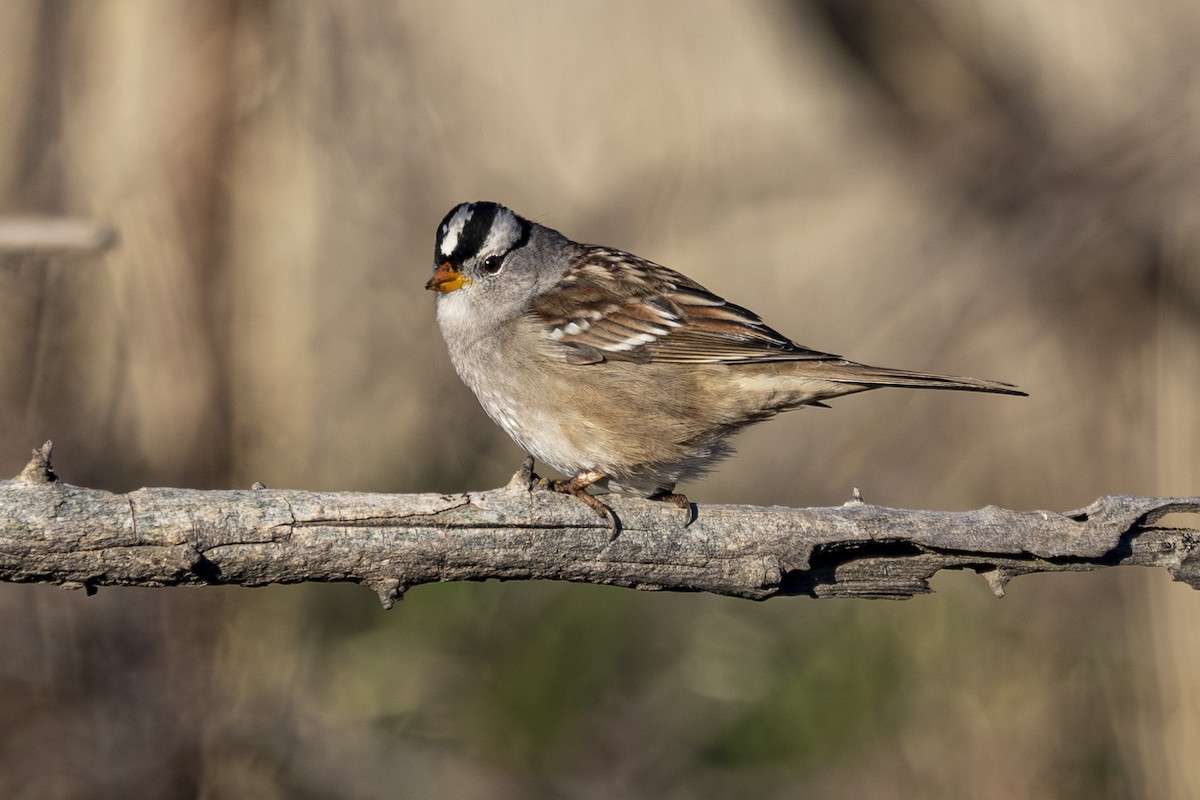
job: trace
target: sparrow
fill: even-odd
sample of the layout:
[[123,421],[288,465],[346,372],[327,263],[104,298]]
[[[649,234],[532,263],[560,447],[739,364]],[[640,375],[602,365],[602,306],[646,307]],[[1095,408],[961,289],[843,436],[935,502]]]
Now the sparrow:
[[674,491],[679,484],[703,475],[732,453],[731,435],[778,413],[806,406],[824,406],[829,399],[888,386],[1026,395],[1009,383],[870,366],[796,344],[749,310],[728,301],[679,272],[619,249],[577,242],[493,202],[469,202],[451,209],[437,229],[433,274],[425,288],[437,292],[436,317],[456,371],[491,418],[526,452],[569,477],[549,483],[551,489],[576,497],[612,523],[615,537],[618,523],[611,509],[588,491],[590,487],[670,501],[692,512],[687,497]]

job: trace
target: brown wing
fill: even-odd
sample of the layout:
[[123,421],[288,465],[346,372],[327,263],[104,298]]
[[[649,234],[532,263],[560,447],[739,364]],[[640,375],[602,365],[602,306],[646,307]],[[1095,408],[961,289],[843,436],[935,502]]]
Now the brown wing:
[[723,363],[833,359],[838,357],[804,348],[766,325],[757,315],[714,294],[682,274],[624,252],[591,246],[573,263],[555,289],[536,298],[529,312],[546,327],[548,336],[563,345],[566,359],[581,364],[620,360],[690,363]]

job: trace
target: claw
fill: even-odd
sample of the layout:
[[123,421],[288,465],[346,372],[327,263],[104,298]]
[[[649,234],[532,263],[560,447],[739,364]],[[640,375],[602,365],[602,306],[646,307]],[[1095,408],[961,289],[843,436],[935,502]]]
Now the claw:
[[603,518],[609,520],[611,527],[611,533],[610,542],[616,539],[620,531],[620,522],[613,510],[587,491],[587,487],[609,476],[597,471],[578,473],[573,478],[549,482],[549,488],[556,492],[569,495],[581,501]]
[[650,495],[648,499],[656,501],[669,502],[684,510],[686,515],[683,527],[687,527],[696,519],[697,513],[695,506],[691,503],[685,495],[669,491],[665,489],[661,489]]

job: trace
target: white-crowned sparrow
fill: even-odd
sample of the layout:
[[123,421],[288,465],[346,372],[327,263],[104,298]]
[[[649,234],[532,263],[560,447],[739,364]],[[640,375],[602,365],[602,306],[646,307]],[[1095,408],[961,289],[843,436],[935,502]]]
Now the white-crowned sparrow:
[[586,491],[589,486],[688,503],[673,491],[678,483],[704,474],[732,452],[730,435],[783,411],[874,388],[893,386],[1025,394],[1006,383],[866,366],[795,344],[748,310],[728,302],[684,275],[626,252],[576,242],[490,201],[457,205],[439,225],[434,254],[435,271],[425,288],[437,291],[437,318],[456,370],[488,413],[524,450],[572,478],[552,484],[556,490],[579,497],[604,516],[612,512]]

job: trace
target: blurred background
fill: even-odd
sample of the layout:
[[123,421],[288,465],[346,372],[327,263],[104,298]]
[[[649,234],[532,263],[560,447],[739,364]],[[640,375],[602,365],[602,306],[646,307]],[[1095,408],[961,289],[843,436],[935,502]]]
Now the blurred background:
[[[146,485],[450,492],[503,485],[523,457],[453,375],[426,291],[436,223],[460,200],[494,199],[580,240],[621,247],[684,271],[806,345],[874,364],[1014,381],[1030,398],[882,391],[783,416],[740,437],[740,455],[686,493],[699,501],[820,506],[845,502],[856,485],[872,503],[921,508],[1077,508],[1106,493],[1200,494],[1200,6],[1190,0],[794,0],[790,2],[244,2],[5,0],[0,14],[0,215],[69,216],[116,228],[113,247],[6,249],[0,256],[0,475],[16,475],[33,447],[52,437],[58,472],[66,482],[122,492]],[[94,598],[45,586],[0,586],[0,797],[589,798],[1200,797],[1200,595],[1155,570],[1021,577],[999,601],[974,574],[939,574],[934,595],[903,603],[780,599],[765,603],[573,585],[494,583],[418,587],[387,614],[369,589],[347,586],[100,591]]]

